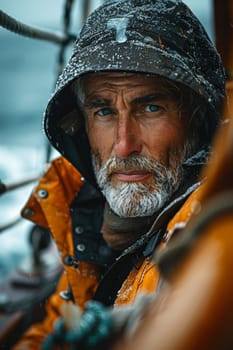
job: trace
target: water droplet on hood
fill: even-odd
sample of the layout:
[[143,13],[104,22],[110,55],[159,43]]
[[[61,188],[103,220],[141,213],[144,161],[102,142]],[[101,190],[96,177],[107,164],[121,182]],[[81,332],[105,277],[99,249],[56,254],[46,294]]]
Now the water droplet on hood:
[[116,40],[118,43],[122,43],[127,41],[126,30],[129,20],[128,18],[112,18],[108,20],[107,24],[107,28],[110,29],[115,29],[116,31]]

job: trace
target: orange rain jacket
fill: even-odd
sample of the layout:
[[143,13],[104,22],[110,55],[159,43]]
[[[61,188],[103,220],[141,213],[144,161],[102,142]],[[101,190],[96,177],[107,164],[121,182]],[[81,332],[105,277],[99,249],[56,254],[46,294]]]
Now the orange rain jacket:
[[[14,348],[15,350],[24,349],[32,350],[41,349],[41,345],[46,336],[53,330],[54,324],[60,315],[60,308],[62,303],[66,302],[63,297],[69,295],[63,291],[72,290],[73,298],[76,304],[83,308],[86,302],[93,298],[101,277],[101,271],[99,267],[91,263],[85,262],[79,262],[77,267],[75,264],[70,264],[70,258],[74,256],[71,219],[69,210],[75,194],[78,192],[83,184],[83,179],[76,169],[66,160],[62,157],[53,161],[47,172],[41,179],[22,211],[23,216],[42,226],[49,228],[55,241],[63,262],[64,262],[64,272],[60,279],[56,290],[49,300],[46,307],[47,311],[47,315],[42,323],[33,325],[26,333],[21,340]],[[114,306],[132,303],[140,292],[145,292],[149,293],[155,291],[159,280],[159,271],[152,263],[149,256],[137,262],[128,275],[117,294]],[[172,234],[178,226],[187,222],[192,213],[195,209],[202,187],[198,184],[195,189],[191,191],[184,203],[168,224],[165,238],[158,249],[162,248],[170,238]]]

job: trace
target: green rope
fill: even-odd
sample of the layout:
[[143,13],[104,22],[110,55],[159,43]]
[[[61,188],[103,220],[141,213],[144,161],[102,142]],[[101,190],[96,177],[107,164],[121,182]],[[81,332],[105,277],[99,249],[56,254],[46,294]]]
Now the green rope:
[[67,349],[73,350],[76,349],[84,350],[99,349],[97,348],[103,349],[104,344],[108,341],[112,333],[113,328],[111,318],[107,309],[100,303],[95,301],[92,301],[87,304],[84,312],[81,318],[79,327],[71,331],[67,331],[65,328],[63,319],[59,319],[55,326],[54,332],[47,337],[42,346],[42,350],[52,350],[54,345],[58,345],[61,350],[63,345]]

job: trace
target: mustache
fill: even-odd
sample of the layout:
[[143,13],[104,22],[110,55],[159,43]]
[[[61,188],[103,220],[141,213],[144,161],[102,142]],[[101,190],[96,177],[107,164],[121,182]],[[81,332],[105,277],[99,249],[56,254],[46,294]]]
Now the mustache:
[[107,177],[111,176],[114,172],[123,171],[121,170],[128,171],[145,171],[153,173],[155,173],[159,171],[166,172],[166,167],[154,158],[152,157],[148,157],[140,155],[130,155],[130,156],[126,158],[122,158],[115,156],[111,157],[106,161],[104,165],[103,165],[97,169],[97,174],[100,170],[102,172],[100,173],[105,173]]

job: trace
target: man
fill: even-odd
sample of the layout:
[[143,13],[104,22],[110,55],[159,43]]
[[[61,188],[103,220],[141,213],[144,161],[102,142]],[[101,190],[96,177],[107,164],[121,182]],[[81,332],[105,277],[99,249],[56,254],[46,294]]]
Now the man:
[[220,58],[200,23],[184,3],[178,0],[124,0],[107,2],[90,15],[85,24],[75,45],[73,54],[58,82],[56,90],[48,105],[44,118],[45,131],[51,143],[64,157],[55,160],[40,182],[23,211],[23,216],[43,226],[49,227],[60,252],[64,267],[64,273],[54,294],[48,301],[46,321],[31,328],[17,348],[39,349],[43,341],[52,330],[55,322],[60,315],[60,307],[64,300],[74,302],[83,308],[88,300],[95,299],[107,306],[117,306],[132,303],[140,292],[155,292],[159,282],[159,271],[150,260],[154,250],[163,248],[180,225],[185,225],[193,211],[201,189],[198,178],[201,167],[205,163],[211,141],[220,120],[219,114],[224,96],[224,73]]

